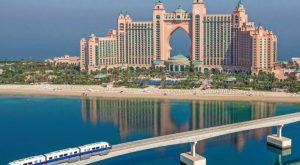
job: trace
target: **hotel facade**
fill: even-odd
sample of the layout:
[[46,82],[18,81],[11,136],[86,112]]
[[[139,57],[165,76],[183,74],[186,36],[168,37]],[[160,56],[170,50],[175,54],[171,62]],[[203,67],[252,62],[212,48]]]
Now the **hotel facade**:
[[[187,68],[205,72],[209,70],[232,71],[242,71],[256,73],[260,71],[271,72],[274,64],[277,58],[277,36],[270,31],[260,26],[255,26],[254,22],[249,22],[247,13],[245,8],[240,0],[232,14],[207,14],[204,0],[194,0],[192,4],[192,12],[190,13],[179,7],[173,12],[168,12],[161,1],[158,0],[153,9],[153,21],[134,22],[128,13],[120,13],[117,22],[117,29],[110,30],[106,37],[98,37],[92,34],[86,39],[81,39],[80,44],[80,57],[81,69],[92,71],[113,68],[145,68],[166,67],[170,71],[183,71]],[[191,41],[190,58],[184,59],[181,54],[177,60],[176,56],[171,58],[171,52],[170,39],[173,33],[181,27],[189,36]],[[182,65],[178,61],[174,67],[170,60],[183,61]]]

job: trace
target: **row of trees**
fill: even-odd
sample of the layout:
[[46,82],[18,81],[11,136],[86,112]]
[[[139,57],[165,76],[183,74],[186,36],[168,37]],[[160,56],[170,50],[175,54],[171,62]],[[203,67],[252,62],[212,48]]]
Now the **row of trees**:
[[[211,80],[214,88],[224,88],[233,89],[231,88],[262,90],[271,90],[275,88],[283,88],[287,89],[291,92],[300,92],[300,83],[298,82],[296,77],[292,76],[285,80],[281,81],[277,79],[273,74],[262,73],[257,74],[235,73],[209,72],[203,73],[191,70],[178,73],[168,73],[164,67],[153,69],[139,68],[135,69],[131,68],[127,69],[114,68],[110,69],[105,69],[88,73],[87,71],[81,71],[78,66],[65,64],[55,65],[41,61],[15,61],[11,62],[0,62],[3,72],[0,76],[0,84],[28,84],[44,82],[54,84],[75,84],[88,85],[114,82],[114,86],[125,86],[135,88],[142,88],[146,86],[135,80],[142,78],[149,80],[152,78],[157,78],[161,79],[161,84],[162,88],[174,88],[183,89],[198,88],[201,84],[202,80]],[[167,78],[167,77],[174,78],[184,78],[186,81],[181,81],[171,86],[163,85]],[[236,81],[230,82],[225,81],[227,77],[232,77],[236,78]],[[100,78],[96,79],[95,76],[100,74],[105,75],[104,78]]]
[[[224,88],[231,89],[235,88],[242,89],[250,89],[257,90],[270,91],[276,88],[282,89],[286,89],[291,92],[300,92],[300,83],[295,76],[290,76],[288,79],[284,80],[279,80],[273,75],[275,74],[261,72],[258,74],[247,74],[243,73],[233,74],[217,74],[213,76],[214,83],[213,81],[214,88]],[[224,79],[229,76],[232,76],[236,78],[236,81],[230,82],[224,81]]]
[[100,82],[92,80],[90,75],[86,72],[81,72],[78,66],[72,65],[63,64],[59,65],[53,65],[49,63],[45,63],[41,61],[17,61],[3,64],[3,72],[0,76],[0,84],[23,84],[42,83],[65,84],[93,84]]

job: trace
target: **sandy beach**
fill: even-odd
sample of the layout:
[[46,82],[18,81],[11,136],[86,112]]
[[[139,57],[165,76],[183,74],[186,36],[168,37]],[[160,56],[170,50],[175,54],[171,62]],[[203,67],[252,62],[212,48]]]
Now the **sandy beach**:
[[146,98],[169,99],[176,99],[199,100],[213,100],[236,101],[255,101],[278,102],[300,102],[300,94],[296,94],[279,92],[251,91],[234,90],[222,89],[213,89],[203,90],[197,89],[187,90],[165,89],[159,89],[155,87],[150,87],[143,89],[130,89],[122,87],[118,88],[114,88],[110,86],[106,87],[91,85],[27,85],[0,85],[0,95],[38,95],[61,96],[81,96],[85,95],[91,97],[116,97],[139,98]]

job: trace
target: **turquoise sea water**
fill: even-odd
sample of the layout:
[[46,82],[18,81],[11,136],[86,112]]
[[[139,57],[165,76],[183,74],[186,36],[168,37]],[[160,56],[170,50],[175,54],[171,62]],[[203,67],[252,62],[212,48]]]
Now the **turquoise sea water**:
[[[6,164],[10,161],[34,155],[42,154],[56,150],[82,145],[99,141],[107,141],[114,144],[146,138],[180,132],[257,119],[296,112],[300,112],[300,104],[294,104],[255,102],[197,101],[146,99],[86,98],[76,97],[18,96],[0,96],[0,164]],[[283,135],[293,139],[293,147],[290,155],[280,157],[279,152],[266,146],[266,135],[276,132],[274,128],[268,128],[228,135],[199,142],[196,147],[198,153],[206,157],[208,165],[228,164],[233,165],[268,165],[300,163],[300,123],[284,126]],[[189,151],[190,146],[185,144],[149,150],[122,156],[96,163],[100,165],[128,164],[141,165],[159,164],[168,165],[179,164],[179,154]]]

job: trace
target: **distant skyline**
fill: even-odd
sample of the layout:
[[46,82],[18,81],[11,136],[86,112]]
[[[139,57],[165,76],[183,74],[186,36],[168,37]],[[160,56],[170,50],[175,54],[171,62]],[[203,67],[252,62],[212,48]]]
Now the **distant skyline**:
[[[61,56],[65,54],[79,55],[79,40],[93,32],[97,35],[101,36],[107,33],[107,29],[116,27],[116,20],[118,15],[121,10],[127,10],[134,20],[152,20],[152,15],[151,10],[154,5],[156,0],[143,0],[143,4],[140,0],[125,0],[121,1],[111,0],[46,0],[42,1],[36,0],[0,0],[0,26],[0,59],[18,59],[22,58],[26,59],[30,58],[39,59],[51,58],[57,56]],[[243,0],[251,21],[255,21],[258,25],[260,24],[271,30],[278,35],[279,59],[285,59],[300,56],[300,43],[298,39],[300,35],[298,32],[300,25],[300,11],[298,8],[300,5],[300,0],[290,0],[287,2],[280,0],[251,0]],[[206,0],[208,13],[231,13],[239,0]],[[186,33],[177,30],[172,38],[171,45],[173,48],[172,55],[181,52],[187,55],[190,44]],[[189,12],[192,0],[162,0],[169,10],[174,10],[180,5]]]

